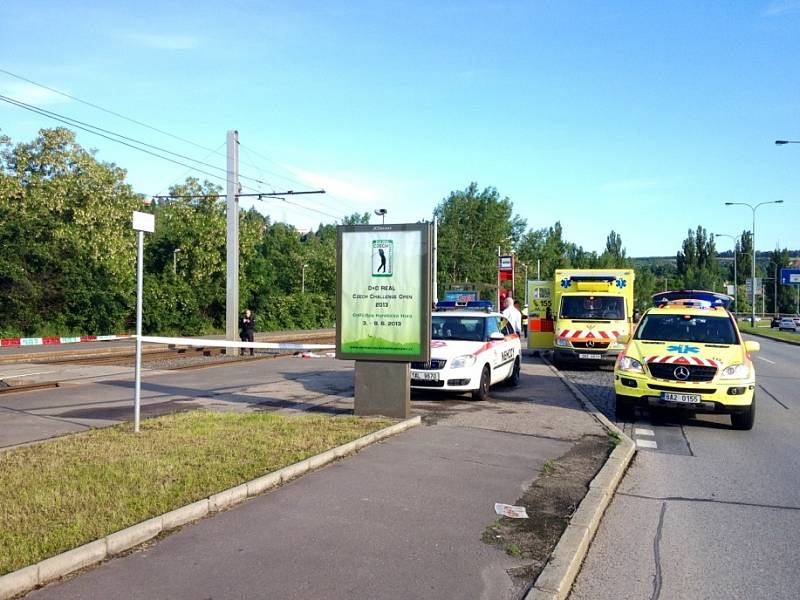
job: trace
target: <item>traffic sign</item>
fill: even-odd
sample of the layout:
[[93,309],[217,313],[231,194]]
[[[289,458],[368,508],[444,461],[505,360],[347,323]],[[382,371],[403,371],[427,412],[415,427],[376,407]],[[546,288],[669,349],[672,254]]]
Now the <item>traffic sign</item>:
[[781,284],[793,284],[800,285],[800,269],[782,268],[780,278]]

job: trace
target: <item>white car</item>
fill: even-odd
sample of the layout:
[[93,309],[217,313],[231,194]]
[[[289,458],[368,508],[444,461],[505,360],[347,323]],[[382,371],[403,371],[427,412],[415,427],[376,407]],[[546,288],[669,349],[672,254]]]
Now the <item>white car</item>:
[[779,331],[791,331],[796,332],[800,329],[800,325],[792,318],[787,317],[785,318],[781,318],[778,324]]
[[467,309],[441,309],[439,304],[432,317],[431,361],[427,363],[411,362],[411,389],[439,390],[460,393],[470,392],[475,400],[488,400],[490,386],[505,381],[514,386],[519,382],[521,363],[521,340],[503,315],[489,310],[481,303],[470,302]]

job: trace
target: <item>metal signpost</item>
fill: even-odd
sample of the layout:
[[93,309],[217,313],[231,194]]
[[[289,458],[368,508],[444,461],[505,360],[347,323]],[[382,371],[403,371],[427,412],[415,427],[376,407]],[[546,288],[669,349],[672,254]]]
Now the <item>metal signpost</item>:
[[379,414],[394,417],[407,418],[410,413],[410,362],[430,360],[431,310],[431,225],[427,223],[391,225],[355,225],[338,227],[337,258],[336,358],[356,360],[355,375],[355,413],[359,415]]
[[137,233],[137,281],[136,304],[136,329],[135,352],[135,376],[134,399],[134,432],[138,432],[140,427],[141,384],[142,320],[143,285],[143,241],[145,232],[150,233],[154,232],[155,218],[153,214],[134,211],[132,218],[132,227]]

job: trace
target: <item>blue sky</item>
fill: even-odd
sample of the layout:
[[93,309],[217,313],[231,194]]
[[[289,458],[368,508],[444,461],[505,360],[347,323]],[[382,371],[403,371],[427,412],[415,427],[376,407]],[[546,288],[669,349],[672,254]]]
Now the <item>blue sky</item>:
[[[437,1],[431,2],[71,2],[5,0],[0,25],[0,67],[220,151],[215,155],[1,74],[0,93],[225,167],[224,138],[228,128],[240,131],[242,173],[262,180],[266,190],[325,188],[330,193],[297,201],[335,217],[385,206],[390,222],[406,222],[429,218],[434,206],[455,189],[463,189],[472,181],[497,188],[534,229],[562,221],[567,239],[600,252],[611,228],[619,232],[630,256],[674,254],[691,226],[734,235],[750,227],[751,213],[746,207],[723,207],[725,201],[755,203],[783,198],[786,204],[758,209],[757,246],[800,248],[800,145],[774,146],[775,138],[800,139],[800,0],[696,2]],[[124,166],[136,191],[156,195],[186,176],[187,170],[80,131],[79,143],[98,150],[98,158]],[[0,129],[15,141],[30,141],[38,129],[55,125],[46,119],[0,102]],[[274,219],[308,227],[333,218],[276,201],[256,204]]]

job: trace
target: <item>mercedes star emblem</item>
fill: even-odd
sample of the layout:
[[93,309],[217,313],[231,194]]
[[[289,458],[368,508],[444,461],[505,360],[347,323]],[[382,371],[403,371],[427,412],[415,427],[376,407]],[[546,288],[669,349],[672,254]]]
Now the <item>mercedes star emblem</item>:
[[688,368],[684,366],[680,366],[675,368],[673,372],[676,379],[683,381],[687,380],[690,376],[690,372]]
[[586,346],[590,348],[594,348],[595,344],[594,341],[591,340],[586,342]]

